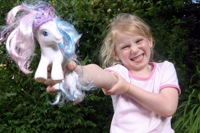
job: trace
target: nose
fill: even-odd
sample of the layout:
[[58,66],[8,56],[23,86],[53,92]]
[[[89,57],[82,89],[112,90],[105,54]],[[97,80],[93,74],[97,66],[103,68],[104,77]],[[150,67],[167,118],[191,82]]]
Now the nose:
[[52,31],[52,33],[55,38],[54,39],[58,41],[63,40],[63,36],[60,32],[57,27],[57,25],[55,25],[55,27]]
[[56,36],[56,40],[62,40],[63,38],[63,37],[59,31]]
[[133,44],[131,46],[131,53],[133,54],[137,54],[139,51],[139,49],[137,45]]
[[61,33],[57,30],[54,34],[56,42],[57,41],[63,42],[61,41],[63,41],[63,37]]

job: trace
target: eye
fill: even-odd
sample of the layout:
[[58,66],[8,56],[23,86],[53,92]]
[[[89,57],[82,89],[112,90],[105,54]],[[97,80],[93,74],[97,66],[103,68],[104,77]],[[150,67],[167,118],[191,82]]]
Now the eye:
[[138,44],[141,42],[142,42],[143,39],[139,39],[135,42]]
[[48,36],[48,32],[47,31],[43,31],[42,33],[44,36]]
[[126,49],[130,47],[130,45],[125,45],[127,46],[123,46],[122,49]]

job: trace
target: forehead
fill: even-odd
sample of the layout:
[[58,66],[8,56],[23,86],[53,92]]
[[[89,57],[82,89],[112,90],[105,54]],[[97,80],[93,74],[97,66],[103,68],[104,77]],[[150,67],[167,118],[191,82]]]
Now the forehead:
[[115,39],[115,43],[118,44],[129,43],[139,38],[142,38],[142,36],[130,33],[121,33],[117,35]]
[[56,26],[56,24],[52,21],[48,21],[50,22],[47,22],[43,24],[39,27],[39,30],[50,29]]

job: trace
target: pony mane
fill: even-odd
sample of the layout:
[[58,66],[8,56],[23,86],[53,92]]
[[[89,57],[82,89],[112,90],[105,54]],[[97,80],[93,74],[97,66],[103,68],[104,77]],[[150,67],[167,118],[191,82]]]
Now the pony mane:
[[78,45],[78,42],[81,36],[76,30],[73,25],[66,21],[63,21],[59,19],[54,19],[54,21],[57,25],[57,27],[59,31],[63,36],[63,43],[62,43],[58,45],[62,53],[70,59],[68,60],[72,60],[73,58],[73,54],[75,53],[76,45],[77,43]]
[[0,42],[1,42],[7,39],[6,44],[7,51],[10,56],[18,65],[21,71],[25,73],[25,74],[32,73],[28,69],[31,62],[32,58],[34,55],[35,46],[34,31],[34,20],[37,14],[39,9],[45,9],[49,12],[47,13],[53,17],[51,18],[55,17],[55,10],[51,5],[46,3],[47,2],[38,2],[38,3],[34,5],[23,3],[22,4],[15,7],[9,11],[6,21],[7,21],[7,25],[3,27],[3,32],[2,30],[1,35]]

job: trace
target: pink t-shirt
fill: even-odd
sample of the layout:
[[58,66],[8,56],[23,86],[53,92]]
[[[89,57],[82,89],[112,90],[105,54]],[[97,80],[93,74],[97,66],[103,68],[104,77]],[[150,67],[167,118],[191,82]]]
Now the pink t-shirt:
[[[171,118],[173,117],[164,117],[153,112],[147,109],[135,101],[125,94],[121,94],[123,95],[113,95],[111,96],[112,98],[114,110],[114,114],[111,125],[110,132],[111,133],[174,133],[174,131],[171,127]],[[151,62],[148,64],[153,65],[153,70],[149,76],[150,77],[142,78],[135,76],[122,65],[119,64],[108,68],[104,70],[109,71],[114,71],[117,73],[129,82],[147,91],[156,93],[160,93],[160,89],[161,90],[167,87],[172,87],[176,88],[179,92],[180,95],[181,91],[178,82],[176,71],[173,64],[167,61],[166,61],[162,63],[159,63]]]

